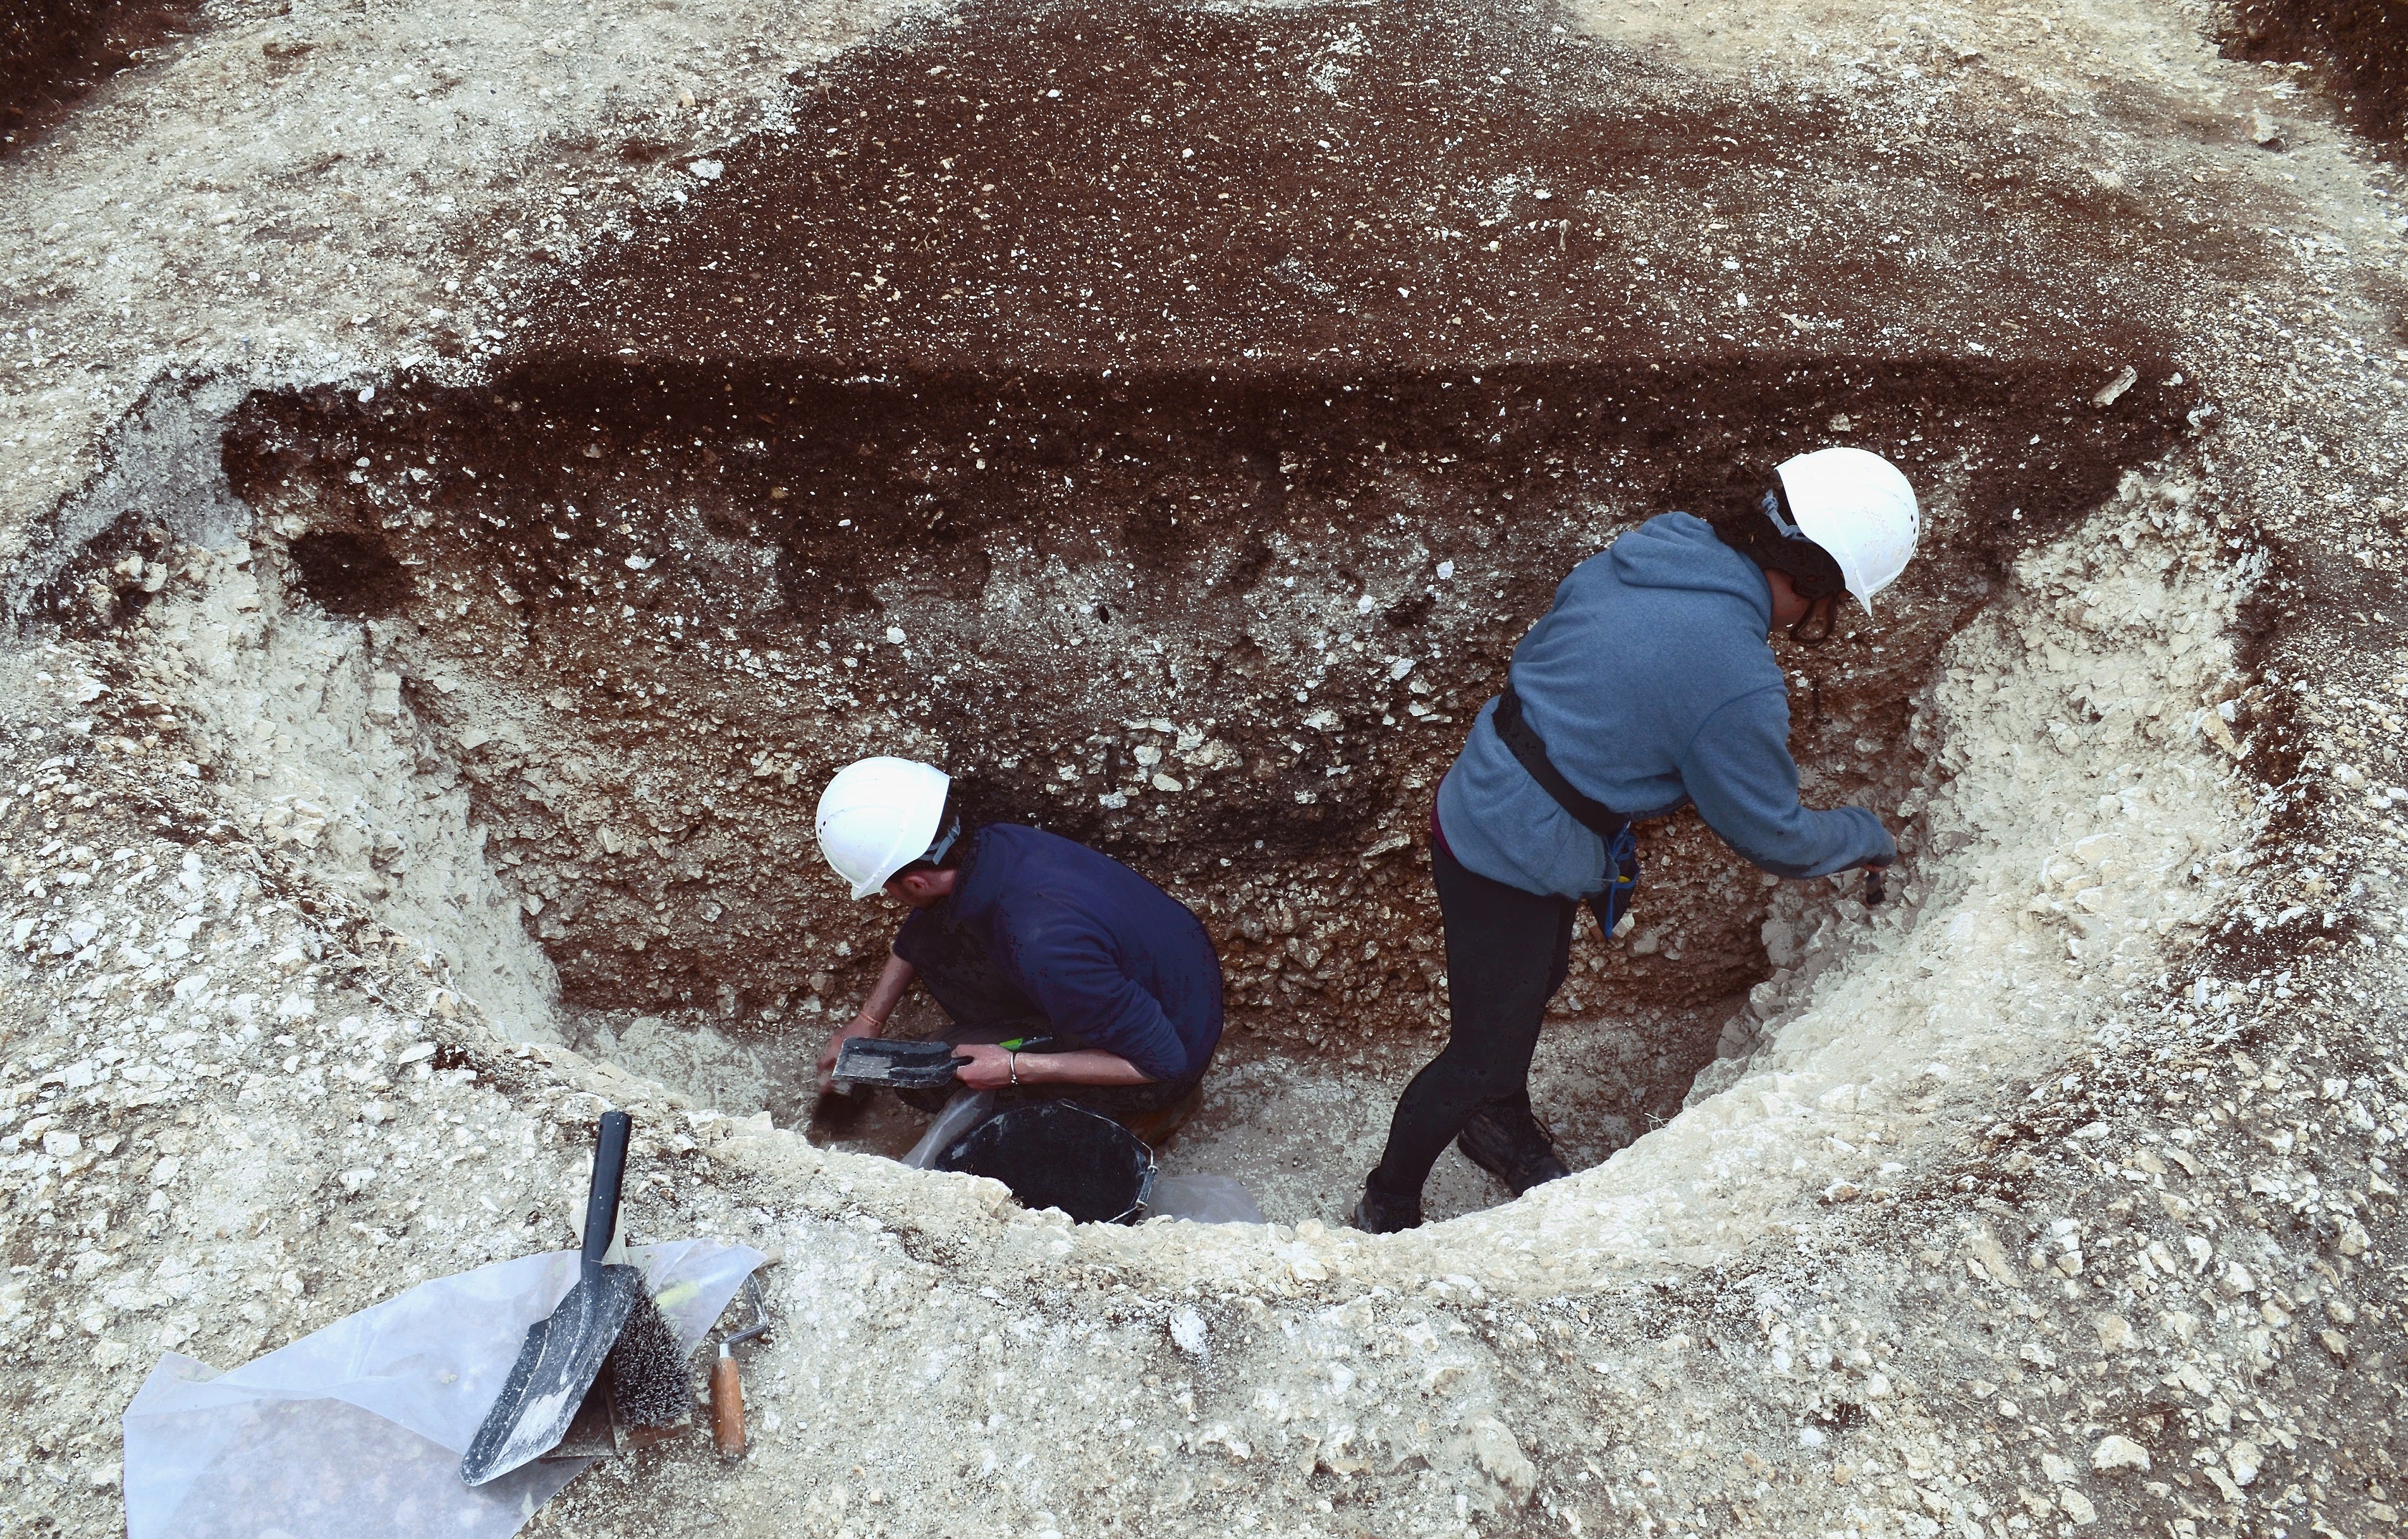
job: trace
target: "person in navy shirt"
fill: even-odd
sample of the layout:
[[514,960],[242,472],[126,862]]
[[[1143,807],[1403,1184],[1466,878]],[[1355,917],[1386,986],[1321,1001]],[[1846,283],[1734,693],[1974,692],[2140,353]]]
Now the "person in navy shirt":
[[[915,981],[925,987],[953,1022],[942,1037],[954,1047],[963,1087],[996,1092],[1003,1104],[1050,1097],[1077,1101],[1158,1142],[1191,1116],[1223,1028],[1223,981],[1215,947],[1197,915],[1126,865],[1073,841],[1032,827],[998,822],[965,828],[950,779],[930,766],[880,758],[847,766],[823,797],[818,822],[823,850],[860,897],[879,890],[914,910],[899,931],[881,976],[857,1016],[832,1036],[819,1061],[824,1089],[843,1040],[877,1034]],[[1029,1039],[1028,1050],[1002,1045]]]

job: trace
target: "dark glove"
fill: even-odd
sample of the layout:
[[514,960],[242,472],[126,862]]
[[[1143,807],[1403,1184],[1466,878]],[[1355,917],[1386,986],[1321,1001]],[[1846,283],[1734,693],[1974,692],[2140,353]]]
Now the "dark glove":
[[1896,859],[1894,855],[1886,858],[1870,859],[1862,862],[1866,872],[1863,901],[1868,907],[1880,906],[1886,899],[1885,874]]

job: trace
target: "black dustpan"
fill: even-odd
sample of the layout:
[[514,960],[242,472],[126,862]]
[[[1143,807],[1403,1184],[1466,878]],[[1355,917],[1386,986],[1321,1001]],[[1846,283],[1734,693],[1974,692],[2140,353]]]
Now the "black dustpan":
[[614,1109],[600,1118],[581,1251],[580,1277],[550,1317],[530,1326],[513,1368],[463,1459],[461,1475],[466,1486],[479,1486],[538,1458],[562,1441],[645,1288],[642,1274],[635,1265],[605,1265],[602,1261],[615,1232],[631,1132],[631,1118]]
[[838,1087],[875,1086],[897,1089],[934,1089],[953,1083],[959,1066],[968,1060],[955,1057],[952,1047],[941,1041],[890,1040],[872,1037],[855,1037],[843,1042],[831,1077]]

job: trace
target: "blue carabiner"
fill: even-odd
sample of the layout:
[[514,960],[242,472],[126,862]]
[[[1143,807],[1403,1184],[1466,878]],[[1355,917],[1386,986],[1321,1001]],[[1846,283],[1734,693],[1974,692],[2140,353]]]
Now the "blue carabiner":
[[1589,900],[1606,936],[1611,937],[1630,905],[1640,871],[1634,828],[1627,823],[1606,846],[1606,886]]

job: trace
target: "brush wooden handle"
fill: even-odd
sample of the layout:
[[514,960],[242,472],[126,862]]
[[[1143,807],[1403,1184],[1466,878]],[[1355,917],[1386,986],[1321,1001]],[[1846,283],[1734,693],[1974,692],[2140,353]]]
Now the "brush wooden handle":
[[747,1448],[741,1378],[737,1361],[723,1344],[711,1369],[710,1387],[713,1441],[721,1458],[732,1461],[742,1458]]

